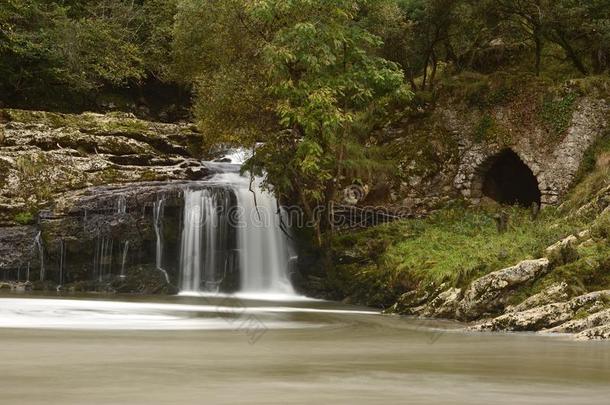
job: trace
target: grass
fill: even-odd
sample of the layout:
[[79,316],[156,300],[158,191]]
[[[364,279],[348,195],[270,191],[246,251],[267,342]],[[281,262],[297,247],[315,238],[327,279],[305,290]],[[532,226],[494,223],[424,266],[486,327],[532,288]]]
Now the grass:
[[350,251],[350,256],[360,258],[353,263],[339,265],[335,274],[347,288],[344,293],[370,305],[388,306],[402,293],[419,286],[429,284],[464,287],[472,280],[489,272],[513,265],[522,260],[541,257],[545,248],[560,239],[581,229],[578,221],[558,221],[557,210],[551,208],[544,210],[538,218],[533,221],[529,210],[515,207],[502,208],[510,215],[508,230],[502,234],[498,232],[494,218],[495,211],[454,206],[440,210],[427,218],[395,222],[360,231],[340,234],[335,240],[336,252]]
[[404,272],[417,279],[438,284],[446,283],[456,286],[462,286],[473,279],[491,271],[511,265],[521,260],[541,257],[543,248],[575,231],[575,227],[562,222],[554,226],[554,218],[551,212],[545,213],[542,218],[532,221],[529,210],[514,208],[507,208],[509,215],[509,229],[503,233],[499,233],[494,220],[490,212],[464,209],[451,209],[441,211],[429,219],[419,221],[420,231],[416,237],[401,242],[388,249],[384,263],[399,272]]
[[[474,279],[483,275],[515,264],[521,260],[542,257],[545,248],[569,235],[588,229],[591,235],[580,240],[576,246],[558,260],[551,258],[551,271],[532,285],[526,286],[516,293],[514,304],[558,282],[566,281],[574,294],[610,288],[610,212],[604,210],[610,202],[610,142],[606,135],[589,150],[575,186],[559,208],[544,208],[537,219],[533,220],[529,210],[515,207],[493,207],[470,208],[457,204],[446,207],[423,219],[405,220],[356,231],[342,232],[335,237],[334,248],[338,263],[328,279],[327,288],[335,293],[335,298],[350,297],[354,302],[381,307],[389,307],[405,292],[431,284],[464,287]],[[494,215],[501,209],[509,214],[508,231],[501,233],[497,231]],[[342,260],[346,253],[350,260]]]

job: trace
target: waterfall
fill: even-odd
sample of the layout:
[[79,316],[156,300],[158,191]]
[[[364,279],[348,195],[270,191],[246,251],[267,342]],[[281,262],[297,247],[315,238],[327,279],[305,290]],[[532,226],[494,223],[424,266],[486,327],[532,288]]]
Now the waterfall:
[[123,215],[126,214],[127,208],[127,201],[125,196],[120,194],[117,200],[117,209],[116,213],[119,215]]
[[156,269],[162,273],[169,284],[170,280],[169,276],[163,268],[162,262],[163,256],[163,247],[162,222],[164,214],[164,209],[165,201],[163,196],[153,203],[153,222],[156,238],[156,252],[155,259]]
[[113,239],[103,236],[97,236],[96,247],[94,254],[94,259],[93,268],[94,278],[97,278],[101,282],[105,276],[112,273],[113,247]]
[[254,191],[250,191],[249,180],[242,177],[237,174],[225,174],[235,184],[241,222],[245,226],[238,228],[238,244],[241,286],[241,292],[258,292],[293,293],[292,287],[288,279],[289,261],[288,238],[280,228],[277,202],[274,196],[268,192],[261,190],[256,180],[251,186]]
[[34,242],[38,249],[39,258],[40,262],[40,281],[44,281],[45,277],[44,255],[44,248],[41,233],[41,231],[39,231],[35,238]]
[[216,175],[209,181],[210,185],[201,189],[189,189],[184,192],[184,213],[181,246],[180,272],[181,276],[180,286],[183,291],[218,291],[234,258],[230,241],[233,236],[236,242],[240,292],[255,293],[273,293],[292,294],[293,290],[288,277],[290,255],[287,236],[280,230],[276,199],[272,194],[262,191],[256,181],[252,186],[255,193],[250,191],[250,179],[242,176],[235,171]]
[[183,291],[217,291],[226,274],[226,268],[228,256],[229,229],[230,225],[229,211],[231,195],[229,190],[220,188],[210,188],[198,190],[185,189],[184,198],[184,212],[180,262],[181,274],[180,286]]
[[64,269],[65,263],[66,247],[65,242],[62,238],[60,241],[60,254],[59,275],[59,286],[62,286],[64,282]]
[[121,268],[120,277],[122,278],[126,278],[125,267],[128,251],[129,245],[129,241],[125,241],[124,243],[122,257]]

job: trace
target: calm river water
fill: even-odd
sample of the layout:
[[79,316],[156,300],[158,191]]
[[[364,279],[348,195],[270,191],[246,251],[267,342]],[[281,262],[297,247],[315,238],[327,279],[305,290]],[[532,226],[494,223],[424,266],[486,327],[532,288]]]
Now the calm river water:
[[478,334],[461,332],[460,325],[446,322],[421,321],[379,314],[369,309],[313,300],[261,301],[254,297],[90,297],[70,298],[5,295],[0,297],[0,404],[311,404],[497,404],[607,404],[610,397],[610,343],[574,342],[564,337],[545,337],[523,334]]

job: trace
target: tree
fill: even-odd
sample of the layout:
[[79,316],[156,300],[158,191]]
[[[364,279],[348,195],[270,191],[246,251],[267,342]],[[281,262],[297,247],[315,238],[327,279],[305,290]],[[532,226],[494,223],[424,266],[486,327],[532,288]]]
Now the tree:
[[2,100],[10,104],[24,106],[43,105],[49,107],[60,104],[87,104],[86,100],[92,102],[100,91],[105,88],[126,89],[133,85],[139,85],[145,78],[153,76],[166,81],[171,60],[171,39],[176,1],[146,0],[136,2],[129,0],[60,0],[56,1],[34,0],[7,0],[0,3],[0,88]]
[[194,88],[195,98],[193,109],[198,125],[204,134],[206,153],[217,144],[252,144],[279,129],[270,96],[266,91],[267,83],[262,51],[271,29],[250,18],[245,0],[230,0],[219,2],[212,0],[186,0],[181,2],[177,12],[173,46],[174,62],[173,74],[175,79]]
[[[578,71],[584,75],[588,74],[591,70],[596,73],[600,73],[608,68],[608,57],[610,53],[610,3],[603,0],[584,1],[580,0],[559,0],[548,5],[548,20],[546,34],[549,40],[560,46],[564,51],[567,57]],[[585,62],[590,58],[590,63]]]
[[534,66],[536,75],[540,75],[543,48],[544,44],[544,36],[545,20],[547,16],[545,13],[545,0],[497,0],[492,7],[497,7],[506,18],[520,28],[533,45],[534,49]]
[[265,45],[263,51],[268,83],[267,91],[274,101],[274,107],[282,130],[267,140],[265,146],[257,151],[247,167],[266,177],[266,181],[280,197],[296,196],[308,219],[314,225],[317,245],[323,245],[323,232],[332,233],[332,206],[338,190],[353,178],[355,173],[372,163],[366,159],[365,145],[359,137],[360,133],[368,134],[387,107],[391,98],[408,95],[403,86],[403,74],[397,65],[375,55],[382,44],[381,39],[361,26],[363,9],[370,2],[353,0],[337,0],[319,3],[303,0],[287,3],[280,0],[263,0],[255,3],[248,11],[255,23],[267,26],[280,22],[278,28]]

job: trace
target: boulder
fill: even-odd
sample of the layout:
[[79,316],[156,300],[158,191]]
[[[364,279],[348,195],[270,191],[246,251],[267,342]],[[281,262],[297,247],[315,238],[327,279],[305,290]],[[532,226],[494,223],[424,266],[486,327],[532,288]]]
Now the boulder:
[[606,324],[601,326],[589,329],[582,332],[576,335],[575,338],[577,340],[605,340],[610,339],[610,324]]
[[549,260],[545,258],[523,261],[514,266],[490,273],[472,282],[464,292],[462,301],[458,305],[456,313],[457,318],[468,321],[478,319],[489,314],[499,313],[503,311],[507,300],[516,288],[532,282],[547,272],[549,268]]
[[513,312],[502,315],[488,321],[483,322],[470,328],[471,330],[484,331],[538,331],[544,329],[552,328],[563,324],[573,319],[576,315],[578,311],[586,311],[592,313],[599,311],[603,309],[606,301],[610,298],[610,290],[604,290],[585,294],[574,298],[567,302],[550,304],[520,312]]
[[437,297],[446,287],[443,283],[440,287],[432,283],[431,283],[424,287],[409,291],[401,295],[390,311],[396,313],[404,315],[420,315],[425,308],[427,303]]
[[458,288],[451,288],[445,291],[444,291],[426,305],[421,312],[420,315],[427,317],[440,318],[454,318],[455,316],[458,305],[462,296],[462,290]]
[[567,283],[561,282],[552,285],[543,291],[528,298],[516,306],[510,306],[506,308],[506,313],[513,312],[520,312],[537,307],[553,303],[564,302],[569,299],[569,289]]
[[606,309],[592,314],[581,319],[574,319],[556,327],[543,331],[550,333],[579,333],[583,331],[605,325],[610,325],[610,309]]
[[578,239],[575,235],[571,235],[567,237],[546,248],[545,252],[545,256],[549,259],[554,266],[570,263],[578,259],[578,253],[575,247],[578,243]]

